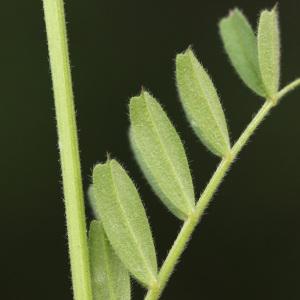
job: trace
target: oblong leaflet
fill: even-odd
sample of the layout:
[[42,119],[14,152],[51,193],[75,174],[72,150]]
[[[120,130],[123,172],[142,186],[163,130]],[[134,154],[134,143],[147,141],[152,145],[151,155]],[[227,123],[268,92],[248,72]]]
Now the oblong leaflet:
[[97,218],[101,220],[108,238],[113,248],[123,263],[132,274],[143,284],[149,287],[156,282],[157,272],[157,264],[155,250],[150,228],[145,211],[138,193],[133,183],[125,171],[116,160],[110,160],[103,164],[96,165],[93,172],[93,181],[94,199],[92,206]]
[[160,105],[148,92],[143,91],[140,96],[132,98],[130,102],[130,113],[131,127],[130,131],[131,143],[137,160],[147,179],[155,192],[174,215],[181,219],[185,219],[193,212],[195,204],[193,184],[186,155],[181,140],[175,129]]
[[100,221],[93,220],[90,225],[89,234],[89,247],[91,271],[93,295],[93,300],[130,300],[131,296],[130,287],[130,279],[129,274],[122,262],[121,262],[110,245]]
[[223,110],[215,88],[210,78],[193,53],[191,49],[189,49],[185,52],[176,56],[176,80],[181,102],[191,125],[197,135],[205,146],[216,155],[223,157],[229,153],[230,149],[230,141],[226,122]]

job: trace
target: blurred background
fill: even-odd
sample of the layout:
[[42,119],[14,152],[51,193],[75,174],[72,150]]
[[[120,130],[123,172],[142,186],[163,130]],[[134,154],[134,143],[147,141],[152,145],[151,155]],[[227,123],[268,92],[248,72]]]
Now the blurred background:
[[[130,97],[139,93],[142,85],[160,100],[185,142],[198,197],[219,161],[204,148],[190,129],[178,100],[174,77],[174,59],[176,54],[191,45],[213,78],[223,103],[230,129],[232,142],[236,139],[263,102],[243,85],[231,67],[222,47],[216,23],[232,8],[238,6],[245,12],[255,27],[260,9],[272,7],[276,2],[263,0],[241,1],[209,0],[201,1],[176,0],[152,1],[136,1],[66,0],[66,7],[81,153],[84,188],[89,185],[93,164],[105,160],[107,152],[122,162],[138,186],[148,213],[156,242],[159,262],[163,261],[180,228],[180,222],[166,210],[148,186],[134,159],[128,143],[128,102]],[[4,1],[1,5],[0,32],[1,39],[0,56],[0,87],[1,171],[0,232],[1,299],[14,300],[57,299],[72,300],[59,162],[58,157],[54,111],[42,7],[42,1],[30,0],[26,1]],[[300,198],[300,127],[299,123],[300,95],[299,90],[286,97],[259,129],[239,157],[213,201],[176,269],[161,299],[241,300],[255,299],[292,300],[300,299]],[[279,1],[282,38],[282,86],[300,75],[300,37],[299,0]],[[144,291],[134,283],[133,299],[142,299]],[[92,217],[87,204],[88,219]]]

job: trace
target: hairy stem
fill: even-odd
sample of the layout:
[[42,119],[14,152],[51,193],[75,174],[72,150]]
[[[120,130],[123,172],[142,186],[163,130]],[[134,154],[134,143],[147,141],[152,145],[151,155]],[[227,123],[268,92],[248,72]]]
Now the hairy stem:
[[58,136],[58,142],[60,153],[60,158],[62,171],[63,185],[67,225],[68,240],[72,279],[74,299],[79,300],[91,300],[92,298],[88,251],[86,231],[85,215],[82,186],[81,172],[75,112],[74,108],[71,76],[68,49],[63,0],[43,0],[51,69],[55,102]]
[[295,80],[286,86],[280,91],[279,92],[277,95],[277,99],[281,99],[283,97],[288,93],[295,89],[296,88],[300,85],[300,78],[299,78]]
[[232,148],[228,156],[223,158],[202,194],[196,206],[194,213],[188,217],[188,218],[184,223],[169,253],[160,270],[158,277],[158,284],[149,290],[144,300],[154,300],[158,299],[175,267],[189,240],[194,230],[201,219],[205,210],[207,207],[216,191],[233,162],[236,157],[255,130],[274,105],[274,101],[267,100],[247,127]]

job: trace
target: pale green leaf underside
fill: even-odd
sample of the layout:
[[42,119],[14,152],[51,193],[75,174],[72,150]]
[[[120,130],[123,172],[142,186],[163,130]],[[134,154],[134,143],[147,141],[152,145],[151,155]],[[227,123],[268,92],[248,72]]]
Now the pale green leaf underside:
[[174,215],[181,219],[185,219],[193,212],[195,204],[194,190],[191,176],[185,151],[179,136],[175,129],[160,105],[149,93],[143,91],[140,96],[132,98],[130,104],[130,114],[131,126],[130,135],[132,147],[138,162],[147,179],[155,192]]
[[112,160],[102,164],[96,165],[93,172],[93,180],[94,200],[92,204],[96,217],[102,221],[104,229],[113,248],[123,263],[132,274],[145,286],[149,286],[156,281],[157,273],[157,264],[155,250],[150,228],[146,214],[139,195],[133,183],[125,171],[116,160]]
[[93,220],[90,225],[89,236],[89,245],[90,259],[93,294],[93,300],[130,300],[131,296],[130,285],[130,279],[129,274],[125,267],[116,254],[110,245],[103,228],[101,221],[97,221]]
[[176,62],[176,73],[177,85],[179,92],[181,101],[187,116],[196,134],[207,148],[216,155],[223,157],[230,151],[230,141],[226,122],[223,110],[214,86],[210,78],[191,50],[189,48],[185,53],[177,55]]
[[279,88],[280,72],[280,42],[277,11],[275,7],[273,10],[269,11],[265,10],[261,13],[259,21],[258,32],[258,51],[259,63],[262,76],[263,80],[265,86],[269,97],[273,97],[277,92]]
[[222,19],[219,24],[220,32],[224,47],[229,57],[231,62],[238,74],[247,86],[259,95],[264,97],[266,94],[260,71],[258,59],[257,42],[255,34],[248,21],[241,11],[234,9],[227,17]]

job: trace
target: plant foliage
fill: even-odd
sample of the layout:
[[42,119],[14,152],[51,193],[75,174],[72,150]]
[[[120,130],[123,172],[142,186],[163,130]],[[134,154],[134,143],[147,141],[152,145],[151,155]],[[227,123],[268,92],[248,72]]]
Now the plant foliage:
[[235,70],[247,86],[258,95],[265,98],[265,103],[233,146],[231,144],[224,112],[216,89],[209,75],[190,48],[176,56],[176,81],[180,100],[190,125],[203,144],[214,154],[221,158],[221,163],[196,204],[191,174],[185,150],[179,136],[163,108],[149,92],[142,90],[141,94],[131,99],[129,107],[130,115],[130,140],[135,157],[142,171],[153,190],[167,208],[178,218],[184,222],[181,230],[158,274],[154,244],[147,217],[137,190],[127,173],[116,160],[109,160],[105,163],[96,165],[93,172],[93,180],[90,198],[94,213],[98,221],[92,221],[90,232],[90,250],[95,300],[110,299],[130,299],[129,273],[148,289],[145,300],[154,300],[158,299],[190,237],[211,199],[234,160],[255,130],[279,99],[299,84],[300,80],[294,81],[279,92],[280,64],[280,45],[277,9],[265,10],[260,14],[257,36],[241,11],[237,9],[232,10],[229,15],[219,22],[220,33],[224,47]]

